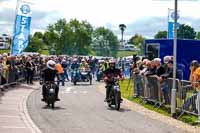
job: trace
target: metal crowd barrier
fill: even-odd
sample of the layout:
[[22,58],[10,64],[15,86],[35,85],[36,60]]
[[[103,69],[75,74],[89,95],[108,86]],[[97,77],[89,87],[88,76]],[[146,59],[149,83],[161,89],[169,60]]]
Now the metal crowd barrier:
[[[19,68],[10,69],[6,71],[4,70],[3,69],[0,73],[0,87],[1,89],[8,86],[20,83],[20,82],[25,81],[25,80],[27,76],[26,70],[24,68],[20,67],[17,67]],[[41,71],[40,73],[40,69],[39,65],[37,66],[35,66],[34,77],[34,79],[39,79]],[[7,73],[4,75],[3,76],[3,72],[4,71],[4,73]]]
[[199,91],[195,88],[192,87],[192,83],[189,81],[183,80],[182,79],[179,83],[181,87],[180,86],[180,90],[178,90],[177,101],[177,109],[181,111],[182,112],[180,116],[179,117],[185,113],[186,113],[198,116],[199,121],[200,123],[200,91]]
[[145,100],[154,102],[156,106],[157,104],[161,105],[162,104],[161,93],[160,81],[158,80],[157,76],[148,76],[148,77],[141,75],[137,74],[133,74],[134,88],[134,96],[140,97]]
[[[162,105],[167,106],[171,105],[171,91],[173,82],[173,78],[165,79],[164,81],[160,82],[157,77],[158,76],[145,76],[137,74],[133,74],[134,90],[134,96],[136,96],[148,101],[151,101],[155,103],[155,105],[157,104],[161,105],[159,107]],[[195,90],[192,86],[192,83],[189,81],[176,79],[176,88],[177,92],[176,97],[176,109],[182,113],[179,117],[186,113],[198,116],[199,121],[200,123],[200,89],[199,91]]]

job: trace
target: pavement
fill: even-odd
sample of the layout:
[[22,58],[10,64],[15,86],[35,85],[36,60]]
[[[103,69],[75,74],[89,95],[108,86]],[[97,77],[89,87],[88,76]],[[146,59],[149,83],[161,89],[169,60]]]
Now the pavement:
[[39,131],[37,128],[30,118],[27,110],[26,103],[28,97],[32,92],[38,88],[38,86],[36,85],[29,86],[24,84],[19,85],[14,87],[10,87],[3,92],[1,92],[0,101],[0,132],[3,133],[40,133],[40,129]]
[[32,92],[28,99],[27,104],[28,111],[31,117],[34,122],[43,133],[114,133],[112,132],[119,133],[186,133],[187,131],[181,129],[171,125],[169,125],[162,121],[153,119],[136,111],[132,110],[127,107],[123,103],[120,111],[117,111],[108,107],[106,103],[103,102],[105,95],[98,90],[98,86],[101,84],[95,82],[91,87],[88,83],[80,83],[76,86],[74,86],[70,83],[67,83],[65,87],[60,87],[60,92],[59,96],[61,101],[55,103],[55,109],[53,110],[47,107],[46,104],[40,101],[41,92],[40,90]]

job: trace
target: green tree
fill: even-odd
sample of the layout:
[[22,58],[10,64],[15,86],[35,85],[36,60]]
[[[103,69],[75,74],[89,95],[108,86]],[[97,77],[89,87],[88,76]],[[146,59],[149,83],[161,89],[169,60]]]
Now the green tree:
[[167,31],[160,31],[153,37],[156,39],[166,39],[167,37]]
[[183,24],[181,24],[178,29],[177,32],[177,37],[181,39],[195,39],[196,35],[196,33],[193,27]]
[[197,32],[196,37],[196,39],[200,39],[200,32]]
[[40,32],[35,32],[34,35],[34,37],[36,37],[40,39],[43,39],[43,34]]
[[138,54],[144,55],[142,54],[144,54],[144,50],[145,38],[141,35],[135,34],[134,37],[133,35],[129,41],[131,43],[137,48],[141,49],[140,50]]
[[72,30],[72,45],[71,43],[73,50],[72,48],[73,53],[76,53],[80,55],[86,55],[91,53],[91,48],[92,38],[93,28],[91,24],[86,21],[83,21],[79,22],[78,20],[74,19],[72,19],[69,23],[69,25]]
[[86,21],[81,21],[81,22],[75,19],[71,19],[70,22],[67,23],[65,19],[60,19],[55,23],[49,26],[44,36],[44,42],[45,42],[49,45],[56,50],[56,54],[66,54],[71,55],[75,54],[82,55],[86,55],[90,53],[91,51],[90,44],[91,46],[92,38],[93,28],[90,23],[89,23]]
[[30,36],[30,41],[28,47],[24,50],[27,52],[37,52],[42,50],[46,45],[41,38],[38,38],[37,34],[34,34],[34,36]]
[[100,27],[96,29],[95,30],[93,34],[93,49],[97,52],[95,53],[99,56],[116,56],[117,54],[117,53],[119,46],[119,42],[117,36],[110,30],[103,27]]

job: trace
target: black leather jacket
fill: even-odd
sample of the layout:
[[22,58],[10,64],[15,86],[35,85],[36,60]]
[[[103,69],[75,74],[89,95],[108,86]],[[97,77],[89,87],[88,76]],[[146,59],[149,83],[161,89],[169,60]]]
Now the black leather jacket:
[[56,76],[57,72],[58,71],[54,70],[48,68],[45,68],[42,72],[42,80],[43,78],[44,82],[49,81],[54,81],[54,80]]

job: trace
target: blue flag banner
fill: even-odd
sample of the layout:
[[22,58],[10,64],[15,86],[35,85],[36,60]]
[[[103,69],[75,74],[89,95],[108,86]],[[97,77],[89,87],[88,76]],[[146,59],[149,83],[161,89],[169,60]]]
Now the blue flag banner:
[[21,53],[28,45],[29,41],[30,30],[31,20],[31,15],[30,17],[31,11],[30,4],[29,4],[25,2],[19,2],[17,8],[16,18],[15,23],[14,33],[13,37],[12,50],[12,55],[17,55]]
[[[168,9],[168,39],[173,39],[174,37],[174,21],[175,13],[173,9]],[[178,10],[177,17],[177,21],[179,21],[178,20],[180,16],[180,14]],[[179,24],[180,23],[177,22],[177,28]]]

